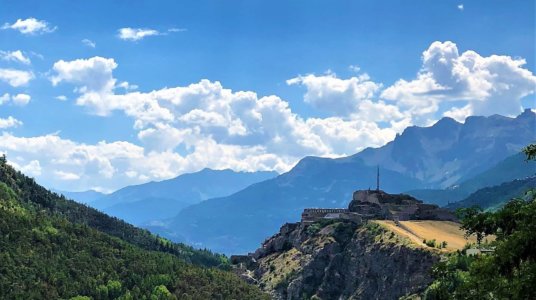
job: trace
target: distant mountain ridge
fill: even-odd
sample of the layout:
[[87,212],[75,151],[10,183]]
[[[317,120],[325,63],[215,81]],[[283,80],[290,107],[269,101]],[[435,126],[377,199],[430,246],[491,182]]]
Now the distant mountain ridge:
[[469,179],[445,189],[425,189],[413,190],[405,192],[426,202],[441,205],[441,206],[460,201],[464,199],[474,192],[480,189],[493,186],[516,179],[520,179],[536,175],[536,161],[527,161],[525,154],[519,153],[512,156],[508,157],[491,168]]
[[409,127],[392,141],[380,148],[369,148],[352,156],[335,159],[308,157],[301,160],[292,170],[273,179],[258,183],[229,196],[205,201],[182,210],[177,216],[164,222],[165,226],[150,228],[170,238],[226,253],[243,253],[254,250],[263,239],[276,232],[281,224],[298,220],[302,209],[309,207],[346,207],[354,190],[375,187],[376,166],[380,165],[382,190],[393,193],[426,188],[444,188],[468,179],[494,166],[504,159],[517,153],[525,146],[536,139],[536,114],[528,109],[515,118],[494,115],[489,117],[468,117],[464,125],[446,117],[430,127]]
[[55,190],[53,191],[59,194],[63,194],[66,198],[74,200],[77,202],[85,204],[90,204],[101,198],[105,196],[106,194],[93,190],[89,190],[80,192],[72,192]]
[[536,140],[536,119],[535,114],[531,109],[527,109],[515,119],[498,115],[488,117],[474,116],[468,117],[464,123],[459,123],[450,118],[443,118],[431,127],[409,127],[392,141],[379,148],[369,148],[348,158],[350,159],[362,159],[367,165],[372,166],[379,164],[384,168],[396,171],[422,181],[426,188],[445,188],[470,178],[490,168],[507,157],[519,152],[521,148]]
[[247,172],[236,172],[230,169],[220,170],[214,170],[206,168],[198,172],[184,174],[172,179],[156,182],[151,182],[138,185],[128,186],[90,203],[91,206],[136,225],[142,224],[154,220],[168,218],[174,216],[184,208],[210,198],[226,196],[245,188],[251,184],[275,177],[278,173],[271,171]]
[[503,184],[483,188],[476,191],[461,201],[449,204],[446,208],[454,210],[458,208],[477,206],[484,210],[496,210],[500,208],[513,198],[523,198],[525,192],[529,191],[531,189],[536,189],[536,177],[534,174],[533,176],[502,183]]

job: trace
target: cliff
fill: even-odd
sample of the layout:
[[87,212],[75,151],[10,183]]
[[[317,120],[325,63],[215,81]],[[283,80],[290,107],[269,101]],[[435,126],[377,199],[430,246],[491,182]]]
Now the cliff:
[[260,249],[247,256],[238,256],[231,258],[235,265],[235,271],[271,294],[273,299],[394,299],[420,292],[431,282],[430,270],[433,264],[439,260],[439,250],[420,246],[403,235],[398,234],[375,222],[371,222],[361,225],[340,220],[323,220],[307,226],[300,223],[285,224],[277,234],[265,241]]

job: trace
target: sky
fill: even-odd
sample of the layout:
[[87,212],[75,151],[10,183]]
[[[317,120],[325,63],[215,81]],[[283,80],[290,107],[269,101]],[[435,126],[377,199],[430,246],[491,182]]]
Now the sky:
[[5,153],[11,164],[47,187],[67,191],[97,190],[107,193],[128,185],[166,179],[205,168],[245,171],[268,170],[287,171],[305,156],[339,157],[353,154],[367,147],[379,147],[390,141],[408,126],[429,126],[443,117],[451,117],[462,123],[469,115],[518,115],[523,109],[536,107],[535,44],[535,1],[288,1],[207,1],[0,1],[0,153]]

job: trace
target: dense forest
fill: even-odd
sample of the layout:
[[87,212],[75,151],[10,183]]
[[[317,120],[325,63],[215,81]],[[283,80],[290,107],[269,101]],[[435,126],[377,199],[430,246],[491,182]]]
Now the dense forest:
[[181,244],[175,244],[92,209],[50,192],[8,165],[4,156],[0,158],[0,299],[7,299],[71,299],[263,299],[268,298],[255,287],[246,284],[235,275],[225,270],[229,267],[226,257],[206,251],[197,250]]
[[531,188],[536,187],[536,174],[534,176],[502,183],[502,184],[494,186],[483,188],[473,193],[465,199],[461,201],[452,203],[446,207],[453,210],[460,208],[477,206],[486,211],[493,211],[499,209],[507,203],[509,199],[520,197],[523,197],[524,193]]

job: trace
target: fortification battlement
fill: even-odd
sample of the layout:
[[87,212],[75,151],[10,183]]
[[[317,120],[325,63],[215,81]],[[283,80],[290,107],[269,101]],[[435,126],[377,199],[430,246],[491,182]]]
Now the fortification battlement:
[[348,212],[348,209],[338,208],[306,208],[308,209],[304,209],[303,213],[343,213]]

